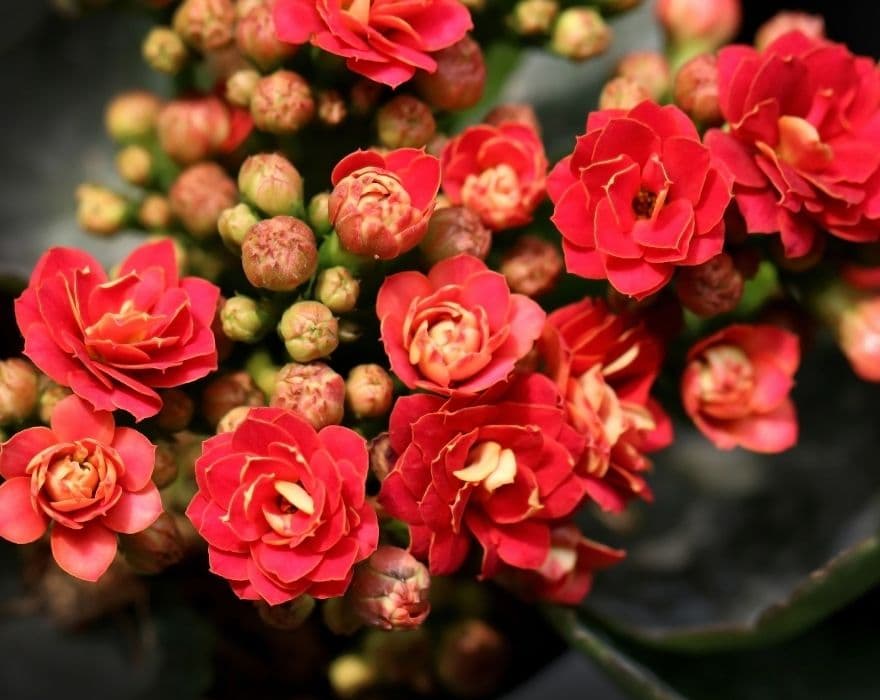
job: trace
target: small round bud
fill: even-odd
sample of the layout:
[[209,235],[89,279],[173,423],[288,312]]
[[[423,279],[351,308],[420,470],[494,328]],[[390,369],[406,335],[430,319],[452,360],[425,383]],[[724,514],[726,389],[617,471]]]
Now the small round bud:
[[717,125],[724,121],[719,102],[719,78],[717,60],[714,54],[706,53],[696,56],[683,65],[676,74],[674,85],[674,102],[678,106],[695,121],[705,125]]
[[252,285],[277,292],[292,291],[312,277],[317,267],[317,247],[313,232],[304,222],[290,216],[279,216],[259,222],[249,230],[242,244],[242,263],[245,274]]
[[261,3],[248,8],[243,14],[239,13],[239,17],[235,29],[235,42],[242,55],[264,71],[274,68],[285,59],[293,55],[298,50],[296,45],[283,42],[276,37],[276,29],[274,20],[272,3]]
[[603,110],[607,109],[630,110],[642,102],[650,98],[650,94],[645,86],[631,78],[619,76],[611,79],[604,85],[599,98],[599,108]]
[[146,91],[131,91],[119,95],[110,102],[105,113],[105,124],[107,132],[114,141],[121,143],[146,139],[152,134],[162,105],[158,97]]
[[263,394],[255,385],[249,374],[241,371],[219,376],[210,381],[205,388],[202,395],[202,415],[209,424],[214,426],[232,409],[238,406],[257,406],[264,405],[265,401]]
[[159,26],[152,29],[147,35],[142,44],[142,55],[147,64],[154,70],[170,75],[175,75],[184,67],[188,58],[188,51],[182,38],[170,28]]
[[309,203],[307,212],[309,221],[314,229],[319,235],[323,236],[330,232],[332,225],[329,218],[329,203],[330,193],[325,191],[317,194],[313,196]]
[[243,107],[248,108],[254,92],[261,76],[258,71],[249,68],[235,71],[229,77],[226,82],[225,98],[232,104]]
[[377,418],[386,415],[390,410],[393,399],[394,387],[393,381],[387,371],[377,364],[364,364],[355,366],[350,372],[346,384],[346,397],[347,403],[356,418]]
[[703,50],[712,50],[730,41],[738,32],[741,20],[741,0],[713,0],[709,3],[704,0],[659,0],[656,6],[656,13],[671,40],[676,43],[693,43],[698,42],[703,45]]
[[205,238],[218,233],[217,225],[221,212],[235,204],[237,192],[234,182],[220,166],[213,162],[206,162],[190,166],[180,173],[169,191],[169,199],[172,210],[188,232],[199,238]]
[[575,61],[582,61],[604,53],[611,45],[613,34],[611,29],[595,9],[584,7],[571,7],[561,13],[554,28],[551,43],[551,48],[555,53]]
[[760,26],[755,35],[755,46],[759,51],[763,51],[778,38],[792,31],[797,31],[810,38],[820,39],[825,37],[825,21],[821,15],[813,15],[801,12],[784,11],[777,14]]
[[430,220],[427,233],[419,245],[428,262],[432,265],[440,261],[463,253],[472,255],[482,260],[488,255],[492,239],[491,231],[483,225],[479,216],[469,208],[458,206],[450,206],[435,211]]
[[371,471],[378,481],[382,482],[388,475],[394,466],[397,456],[391,446],[390,436],[388,432],[382,432],[370,441],[368,448],[369,456],[369,465]]
[[322,620],[329,631],[338,636],[351,636],[360,630],[364,626],[361,618],[355,613],[346,597],[338,597],[325,600],[321,608]]
[[101,236],[108,236],[117,232],[127,224],[131,210],[129,203],[124,197],[104,187],[88,184],[78,186],[76,193],[77,205],[77,220],[79,225],[84,231]]
[[194,416],[195,406],[193,399],[181,389],[169,389],[161,391],[162,407],[155,419],[157,426],[162,430],[168,432],[178,432],[187,428]]
[[534,235],[524,235],[517,240],[513,247],[506,252],[502,259],[500,272],[505,276],[511,291],[529,296],[538,296],[552,290],[563,271],[564,261],[557,247],[548,241]]
[[314,115],[315,105],[309,85],[299,74],[288,70],[280,70],[260,79],[257,83],[250,102],[250,109],[256,127],[261,130],[277,134],[294,133],[311,121]]
[[530,127],[535,131],[535,133],[540,135],[541,131],[541,127],[536,113],[532,106],[524,103],[507,103],[498,105],[487,114],[484,120],[485,123],[497,126],[506,123],[515,123]]
[[453,625],[446,630],[440,643],[437,658],[437,674],[444,686],[455,694],[467,697],[488,696],[497,690],[506,672],[509,662],[510,650],[506,641],[495,629],[479,619],[469,619]]
[[291,601],[278,605],[270,605],[262,601],[257,601],[256,606],[261,619],[268,625],[277,629],[289,631],[294,630],[302,626],[312,613],[316,605],[315,599],[308,595],[301,595]]
[[840,318],[838,329],[838,335],[840,346],[850,363],[855,373],[862,379],[872,382],[880,382],[880,297],[873,297],[858,301],[845,310]]
[[278,371],[270,405],[289,409],[297,412],[314,427],[318,430],[328,425],[341,423],[344,413],[344,404],[345,384],[342,377],[325,364],[316,362],[307,364],[292,363],[285,365]]
[[355,308],[360,289],[359,282],[346,267],[336,266],[323,270],[318,277],[315,292],[316,299],[329,308],[332,312],[337,314],[346,313]]
[[156,448],[152,479],[157,488],[162,489],[170,485],[175,482],[179,474],[179,466],[176,459],[175,450],[175,444],[165,440],[158,440],[156,443]]
[[173,221],[173,214],[169,200],[165,196],[158,194],[149,194],[142,201],[137,214],[138,221],[142,226],[148,230],[163,230],[169,228]]
[[251,208],[247,204],[241,203],[233,207],[225,209],[220,215],[217,226],[221,239],[232,252],[240,253],[243,242],[250,229],[260,221]]
[[405,550],[390,546],[380,546],[372,556],[357,568],[347,596],[355,613],[368,625],[387,630],[413,629],[421,625],[430,613],[429,591],[430,587],[430,576],[426,567]]
[[285,311],[278,325],[278,332],[291,358],[295,361],[304,363],[324,357],[332,353],[338,345],[338,323],[331,310],[321,303],[314,301],[302,301],[294,304]]
[[158,117],[156,129],[160,147],[176,162],[182,164],[192,164],[206,159],[218,152],[228,138],[231,131],[231,123],[228,109],[218,97],[211,97],[173,100],[163,107]]
[[219,421],[216,427],[217,434],[233,432],[242,424],[247,417],[252,407],[250,406],[236,406],[229,410]]
[[435,108],[450,111],[462,110],[476,105],[482,97],[486,79],[486,68],[481,49],[478,43],[467,35],[457,43],[434,54],[433,58],[437,61],[437,69],[433,74],[421,70],[416,76],[415,81],[416,87],[423,98]]
[[520,0],[514,7],[508,21],[513,31],[522,36],[531,36],[548,34],[559,11],[559,3],[555,0]]
[[363,79],[356,82],[351,89],[350,96],[350,103],[352,112],[359,116],[366,116],[370,114],[376,106],[383,92],[383,88],[381,84],[369,80]]
[[343,97],[338,91],[331,89],[326,89],[319,92],[317,96],[317,112],[318,120],[324,125],[333,127],[339,125],[346,119],[348,110]]
[[0,361],[0,425],[22,422],[32,415],[36,408],[38,400],[38,376],[33,366],[25,360],[16,358]]
[[381,145],[391,149],[408,147],[415,148],[420,148],[426,145],[434,135],[436,130],[436,123],[429,106],[417,98],[407,95],[400,95],[393,98],[380,109],[377,115],[378,138]]
[[153,524],[143,531],[129,535],[120,535],[120,547],[129,565],[141,574],[156,574],[181,561],[185,553],[183,539],[172,515],[163,511]]
[[249,156],[241,166],[238,176],[238,187],[243,197],[254,206],[271,216],[294,213],[302,207],[303,193],[303,180],[297,169],[282,155],[275,153],[263,153]]
[[643,86],[654,101],[660,101],[669,89],[671,80],[669,63],[664,55],[654,50],[628,53],[619,63],[617,69],[617,75],[623,77],[632,79]]
[[202,53],[222,48],[233,40],[233,27],[235,20],[235,8],[232,0],[184,0],[175,13],[173,19],[173,27],[186,43]]
[[722,253],[703,264],[690,267],[679,267],[676,279],[675,291],[683,306],[700,317],[708,318],[732,311],[738,305],[744,291],[744,279],[730,255]]
[[40,421],[49,425],[55,407],[58,403],[72,393],[68,388],[59,385],[51,381],[42,391],[39,395],[38,409]]
[[220,317],[224,334],[233,341],[252,343],[259,341],[271,325],[272,316],[267,304],[258,302],[250,297],[239,295],[235,295],[224,302],[220,311]]
[[150,151],[145,147],[135,144],[131,144],[124,147],[117,153],[115,161],[118,173],[126,181],[137,186],[145,186],[151,181],[153,161]]
[[345,700],[356,697],[363,691],[374,685],[376,681],[375,673],[371,666],[360,656],[356,654],[348,654],[337,657],[330,665],[327,672],[329,682],[336,696]]

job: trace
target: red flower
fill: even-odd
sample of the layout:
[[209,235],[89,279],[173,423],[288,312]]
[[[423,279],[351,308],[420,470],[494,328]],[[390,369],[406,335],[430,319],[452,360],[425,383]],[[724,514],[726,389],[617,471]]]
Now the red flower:
[[334,188],[329,199],[329,217],[345,249],[355,254],[390,260],[418,245],[426,233],[430,217],[433,212],[440,183],[440,161],[420,149],[404,148],[395,150],[383,155],[375,151],[356,151],[339,162],[332,172],[331,178]]
[[581,302],[562,307],[549,316],[540,347],[548,372],[564,397],[569,421],[587,439],[587,447],[579,467],[586,476],[589,494],[605,510],[620,511],[635,496],[651,501],[652,493],[642,474],[650,469],[651,463],[643,454],[668,446],[672,439],[671,422],[657,402],[650,397],[651,388],[659,373],[663,358],[662,345],[642,324],[628,317],[612,314],[603,302],[587,299]]
[[19,544],[36,541],[45,533],[51,521],[51,550],[58,565],[72,576],[90,581],[97,581],[111,564],[117,552],[117,533],[133,534],[147,529],[162,512],[161,497],[151,479],[156,449],[141,433],[129,428],[117,428],[111,413],[93,410],[77,396],[68,396],[53,408],[50,427],[35,427],[19,432],[0,446],[0,473],[6,480],[0,487],[0,537]]
[[584,448],[584,440],[567,424],[556,390],[547,378],[536,374],[519,377],[496,396],[445,399],[420,393],[398,399],[390,419],[390,445],[399,458],[384,482],[378,499],[388,512],[409,525],[413,555],[428,559],[431,574],[450,574],[461,566],[474,539],[483,547],[482,576],[491,578],[505,566],[531,570],[540,570],[551,550],[551,530],[556,521],[571,514],[586,494],[586,482],[575,473],[575,463]]
[[724,213],[731,199],[730,186],[702,143],[692,121],[676,107],[644,102],[629,111],[607,110],[589,114],[586,134],[578,138],[574,152],[553,169],[546,185],[556,208],[552,219],[562,234],[568,271],[590,279],[606,279],[621,293],[641,299],[659,290],[670,280],[677,265],[699,265],[721,253],[724,236]]
[[524,295],[511,294],[504,276],[489,269],[481,260],[469,255],[461,255],[438,262],[426,276],[412,270],[387,277],[378,293],[376,309],[381,325],[382,341],[394,372],[406,386],[444,394],[472,394],[488,388],[508,377],[517,362],[531,350],[543,327],[545,314],[539,305]]
[[534,210],[544,197],[547,171],[548,167],[543,145],[537,132],[528,125],[508,122],[498,126],[483,124],[470,127],[447,143],[442,154],[444,191],[454,204],[463,204],[477,213],[485,225],[494,230],[498,230],[525,225],[531,221]]
[[25,340],[25,354],[54,381],[65,386],[99,410],[125,409],[139,420],[156,414],[163,404],[155,389],[172,388],[201,378],[217,368],[216,340],[211,329],[220,296],[217,286],[196,277],[179,278],[172,241],[164,240],[140,246],[121,264],[118,275],[109,281],[100,264],[85,252],[67,248],[52,248],[43,255],[33,272],[27,290],[15,301],[16,320]]
[[329,53],[346,58],[348,68],[354,72],[394,88],[411,79],[419,68],[433,74],[437,67],[436,61],[428,54],[448,47],[462,39],[473,26],[468,9],[457,0],[277,0],[274,14],[277,36],[283,41],[294,44],[301,44],[309,41]]
[[261,599],[273,606],[306,594],[320,598],[342,596],[350,584],[355,564],[369,557],[377,548],[378,530],[377,515],[365,499],[368,458],[365,440],[349,429],[331,425],[318,432],[295,413],[286,409],[254,407],[236,430],[207,439],[195,467],[198,490],[186,513],[208,545],[210,571],[229,580],[234,592],[242,599]]
[[705,138],[714,155],[728,167],[734,178],[736,200],[751,233],[780,233],[787,256],[800,258],[810,252],[821,229],[852,242],[880,241],[880,73],[873,58],[853,56],[845,46],[794,32],[779,38],[762,53],[744,45],[725,48],[718,54],[720,107],[730,129],[710,131]]
[[792,333],[771,325],[732,325],[697,343],[689,351],[681,388],[685,410],[700,430],[720,449],[731,449],[738,446],[757,452],[772,453],[784,451],[796,444],[798,431],[795,409],[789,395],[800,358],[799,339]]

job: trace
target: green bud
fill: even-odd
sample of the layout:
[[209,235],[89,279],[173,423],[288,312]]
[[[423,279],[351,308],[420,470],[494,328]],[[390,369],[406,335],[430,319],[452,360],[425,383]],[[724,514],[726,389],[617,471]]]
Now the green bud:
[[230,340],[248,343],[254,343],[261,339],[271,325],[272,315],[268,304],[259,302],[249,297],[242,295],[235,295],[225,301],[220,312],[220,316],[223,332]]
[[338,323],[331,310],[323,304],[313,301],[302,301],[294,304],[285,311],[278,326],[278,331],[290,356],[294,361],[303,363],[327,356],[335,350],[338,345]]

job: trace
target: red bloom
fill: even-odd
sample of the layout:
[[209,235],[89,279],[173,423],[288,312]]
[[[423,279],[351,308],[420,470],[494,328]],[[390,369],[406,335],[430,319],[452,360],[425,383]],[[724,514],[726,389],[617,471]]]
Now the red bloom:
[[93,410],[77,396],[68,396],[53,408],[50,427],[35,427],[19,432],[0,446],[0,473],[6,480],[0,487],[0,537],[19,544],[37,541],[51,524],[51,550],[58,565],[72,576],[90,581],[97,581],[111,564],[117,552],[117,533],[134,534],[149,528],[162,511],[161,497],[151,479],[156,449],[141,433],[129,428],[117,428],[111,413]]
[[346,58],[348,68],[354,72],[394,88],[411,79],[418,68],[433,74],[437,67],[436,62],[429,54],[450,46],[463,38],[473,25],[467,8],[456,0],[277,0],[274,14],[277,36],[283,41],[294,44],[301,44],[309,41],[329,53]]
[[365,440],[349,429],[331,425],[318,432],[295,413],[286,409],[254,407],[235,431],[218,435],[205,442],[195,468],[198,490],[186,513],[208,545],[210,571],[229,580],[234,592],[242,599],[261,599],[273,606],[306,594],[320,598],[342,596],[350,584],[355,564],[369,557],[377,548],[378,528],[377,515],[365,499],[368,458]]
[[440,183],[440,161],[420,149],[404,148],[395,150],[383,155],[375,151],[357,151],[339,161],[330,178],[334,187],[329,199],[329,217],[345,249],[355,254],[390,260],[418,245],[426,233],[430,217],[433,212]]
[[800,258],[810,252],[821,229],[852,242],[880,241],[880,73],[873,58],[853,56],[845,46],[794,32],[782,36],[761,53],[748,46],[725,47],[718,56],[720,107],[730,129],[709,131],[705,142],[734,176],[736,200],[751,233],[780,233],[787,256]]
[[390,446],[399,457],[392,471],[383,482],[379,500],[389,513],[409,525],[413,555],[428,559],[431,574],[450,574],[461,566],[474,538],[483,549],[482,576],[491,578],[505,565],[519,569],[539,570],[550,553],[552,525],[573,512],[586,494],[586,482],[575,473],[575,463],[584,448],[584,440],[567,424],[556,390],[547,378],[536,374],[519,377],[496,396],[445,399],[420,393],[398,399],[390,419]]
[[463,204],[477,213],[485,225],[494,230],[498,230],[525,225],[531,221],[533,212],[545,195],[547,163],[543,145],[537,132],[528,125],[509,122],[498,126],[483,124],[470,127],[447,143],[442,154],[444,191],[454,204]]
[[730,185],[701,142],[692,121],[676,107],[644,102],[629,111],[607,110],[589,114],[586,134],[578,138],[574,152],[554,167],[546,187],[556,207],[552,220],[562,234],[568,271],[590,279],[606,279],[621,293],[641,299],[659,290],[671,279],[676,265],[698,265],[721,253],[724,236],[724,213],[731,199]]
[[33,272],[27,290],[15,301],[16,320],[25,340],[25,354],[54,381],[68,388],[99,410],[125,409],[139,420],[156,414],[163,404],[155,389],[172,388],[201,378],[217,368],[216,340],[211,329],[220,296],[217,286],[196,277],[179,279],[173,244],[168,239],[140,246],[121,264],[117,278],[109,280],[99,263],[85,252],[67,248],[53,248],[43,255]]
[[569,421],[587,439],[587,447],[579,466],[586,477],[590,496],[605,510],[619,511],[635,496],[651,501],[652,493],[642,474],[652,466],[643,453],[666,447],[672,440],[671,421],[649,394],[659,372],[663,357],[661,344],[642,324],[630,318],[611,313],[603,302],[587,299],[557,310],[549,316],[540,347],[548,372],[554,379],[565,400]]
[[426,276],[412,270],[387,277],[378,293],[376,311],[381,323],[382,341],[394,372],[406,386],[444,394],[472,394],[488,388],[508,377],[517,362],[531,350],[543,327],[545,314],[539,305],[524,295],[511,294],[504,276],[489,269],[481,260],[469,255],[461,255],[438,262]]
[[771,325],[732,325],[697,343],[689,352],[681,386],[684,407],[699,429],[720,449],[731,449],[738,446],[757,452],[772,453],[784,451],[796,444],[798,428],[794,405],[789,397],[800,358],[799,339],[792,333]]

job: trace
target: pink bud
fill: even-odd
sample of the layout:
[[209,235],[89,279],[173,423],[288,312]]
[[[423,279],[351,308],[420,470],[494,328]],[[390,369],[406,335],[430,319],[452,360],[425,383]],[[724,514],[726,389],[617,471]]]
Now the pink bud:
[[292,363],[285,365],[278,371],[271,400],[271,405],[289,409],[297,412],[317,430],[329,425],[341,423],[344,412],[345,383],[342,377],[325,364],[315,362],[307,364]]
[[34,412],[38,399],[38,375],[33,366],[25,360],[17,358],[0,361],[0,425],[24,421]]
[[157,133],[160,146],[172,159],[181,164],[191,164],[208,158],[218,152],[229,137],[231,126],[229,111],[220,99],[212,96],[170,101],[160,112],[157,121]]
[[277,216],[257,223],[248,231],[242,244],[242,263],[245,274],[253,286],[273,291],[291,291],[311,278],[317,267],[317,247],[313,232],[304,222],[290,216]]
[[715,54],[705,53],[696,56],[683,65],[676,74],[673,93],[675,103],[694,120],[705,125],[715,125],[723,122],[719,101],[718,69]]
[[762,25],[756,32],[755,41],[756,48],[762,51],[780,37],[792,31],[797,31],[810,38],[820,39],[825,37],[825,22],[823,16],[797,12],[783,11],[774,16]]
[[738,305],[744,291],[744,278],[735,265],[732,256],[723,253],[701,265],[679,268],[677,276],[675,290],[683,306],[700,317],[707,318],[732,311]]
[[388,630],[410,629],[420,626],[430,612],[429,592],[430,577],[425,566],[403,549],[390,546],[380,546],[372,556],[363,564],[356,571],[348,597],[354,610],[366,624]]
[[145,139],[152,134],[162,105],[158,97],[146,91],[131,91],[119,95],[112,100],[105,111],[105,125],[108,133],[112,139],[120,143]]
[[663,97],[670,87],[670,68],[666,56],[654,50],[628,53],[619,63],[617,69],[617,74],[622,77],[630,78],[645,87],[652,100],[659,101]]
[[864,380],[872,382],[880,382],[880,297],[872,297],[857,302],[844,311],[840,319],[838,331],[840,345],[856,374]]
[[235,29],[235,41],[241,53],[259,68],[264,71],[275,67],[284,60],[294,54],[298,47],[293,44],[282,42],[276,38],[276,30],[273,15],[273,3],[260,3],[246,9],[243,13],[239,11],[239,17]]
[[232,0],[185,0],[174,13],[173,24],[174,30],[192,47],[203,53],[221,48],[229,44],[233,38],[233,27],[235,19],[235,9]]
[[424,99],[437,109],[452,111],[462,110],[473,106],[481,99],[486,80],[486,67],[479,44],[472,37],[467,36],[455,44],[434,54],[433,58],[437,61],[437,69],[433,74],[421,70],[415,77],[416,88]]
[[630,77],[618,76],[610,80],[604,85],[599,98],[599,109],[604,110],[610,109],[623,110],[629,110],[651,97],[649,90],[641,83]]
[[162,407],[155,419],[157,425],[161,430],[169,432],[178,432],[187,428],[194,416],[195,406],[193,399],[184,391],[180,389],[168,389],[160,392]]
[[393,98],[378,111],[377,118],[378,137],[381,145],[393,149],[406,147],[419,148],[425,146],[434,136],[436,129],[436,123],[431,110],[426,103],[414,97],[407,95],[401,95]]
[[343,97],[337,90],[331,89],[325,89],[318,92],[317,99],[317,112],[318,120],[323,124],[330,127],[338,126],[348,117],[348,110]]
[[434,212],[430,220],[427,233],[419,245],[427,260],[432,265],[442,260],[461,254],[469,254],[484,260],[488,254],[492,239],[491,231],[483,225],[479,215],[467,207],[450,206]]
[[176,457],[175,450],[176,444],[170,441],[161,439],[156,441],[156,448],[153,472],[151,478],[154,483],[160,490],[172,484],[177,478],[179,474],[179,468]]
[[205,388],[202,395],[201,414],[210,425],[214,426],[232,409],[238,406],[259,406],[265,404],[265,398],[261,391],[256,387],[251,378],[246,372],[240,371],[219,376],[211,380]]
[[262,153],[249,156],[241,166],[238,177],[238,186],[243,197],[256,207],[271,216],[296,213],[302,207],[303,193],[303,181],[299,172],[289,160],[277,153]]
[[130,535],[121,535],[120,540],[120,546],[125,556],[126,560],[136,571],[147,574],[156,574],[179,562],[184,557],[184,542],[173,517],[168,512],[162,512],[154,523],[148,528],[136,534]]
[[523,103],[506,103],[495,106],[484,118],[484,122],[491,125],[499,126],[505,123],[512,123],[521,124],[529,127],[533,129],[535,133],[540,135],[541,131],[541,127],[536,113],[534,109],[531,105]]
[[705,45],[705,50],[714,49],[730,41],[736,34],[740,25],[742,13],[741,0],[659,0],[656,7],[657,16],[671,38],[676,43],[699,41]]
[[518,239],[513,247],[503,255],[500,271],[505,277],[512,291],[529,296],[536,296],[549,292],[555,285],[562,273],[564,265],[562,256],[555,245],[539,237],[531,235],[524,235]]
[[371,440],[369,444],[369,460],[371,472],[380,482],[384,480],[390,472],[394,465],[397,456],[391,446],[389,432],[383,432]]
[[376,418],[386,415],[391,407],[394,389],[393,381],[387,371],[377,364],[363,364],[355,366],[350,372],[346,384],[346,396],[348,405],[357,418]]
[[260,79],[256,85],[250,103],[250,108],[256,128],[275,134],[295,133],[312,120],[315,110],[315,105],[309,85],[299,74],[288,70],[280,70]]
[[169,191],[169,199],[172,210],[188,232],[199,238],[205,238],[218,233],[218,219],[224,210],[233,206],[236,202],[237,190],[234,182],[220,166],[211,161],[190,166],[179,175]]

